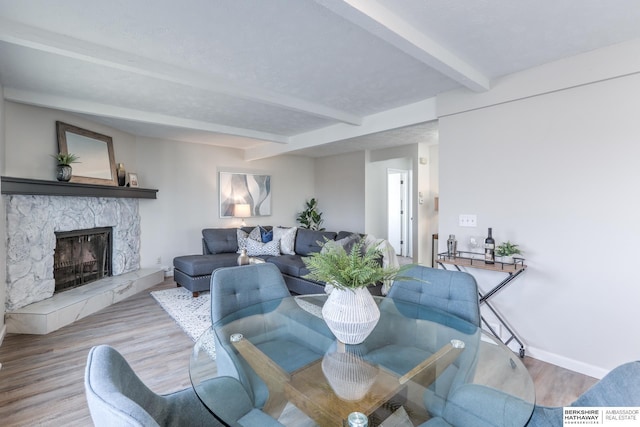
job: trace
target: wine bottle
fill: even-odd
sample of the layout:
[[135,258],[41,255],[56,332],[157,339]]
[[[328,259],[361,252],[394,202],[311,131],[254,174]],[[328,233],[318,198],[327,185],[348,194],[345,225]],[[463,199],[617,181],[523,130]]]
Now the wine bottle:
[[494,264],[495,258],[495,241],[492,236],[492,228],[488,228],[488,236],[485,240],[485,264]]

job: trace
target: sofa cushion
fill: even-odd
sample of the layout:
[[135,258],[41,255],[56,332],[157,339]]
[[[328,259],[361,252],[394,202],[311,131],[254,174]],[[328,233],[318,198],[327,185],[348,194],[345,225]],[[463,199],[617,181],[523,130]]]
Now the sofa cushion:
[[211,255],[192,255],[175,257],[173,263],[175,268],[191,276],[195,276],[210,275],[216,268],[233,266],[237,265],[237,259],[238,255],[235,253],[226,253]]
[[312,253],[320,252],[321,247],[324,243],[326,238],[330,240],[334,240],[337,234],[336,232],[319,231],[300,228],[297,232],[295,247],[295,254],[306,256]]
[[256,227],[252,229],[248,236],[250,240],[251,239],[257,241],[262,241],[261,231],[260,230],[260,226],[256,226]]
[[295,255],[295,243],[297,228],[295,227],[288,228],[286,227],[276,227],[272,230],[274,231],[273,238],[275,240],[280,241],[280,250],[281,254]]
[[215,228],[211,229],[203,229],[202,232],[203,238],[208,249],[211,254],[228,253],[234,253],[238,250],[237,243],[236,229],[232,228]]
[[261,236],[261,240],[263,243],[267,243],[273,240],[273,229],[269,230],[261,226],[259,227]]
[[241,253],[243,249],[247,250],[247,241],[249,237],[249,233],[248,233],[242,229],[238,229],[236,230],[237,234],[237,247],[238,245],[237,253]]
[[[255,226],[257,227],[244,227],[237,229],[236,235],[237,237],[237,253],[241,253],[242,249],[247,249],[247,241],[250,239],[259,242],[264,242],[262,232],[268,233],[273,229],[270,227]],[[256,256],[254,255],[248,254],[251,256]]]
[[269,258],[268,262],[275,264],[283,274],[296,277],[301,277],[309,273],[308,269],[304,263],[300,255],[280,255],[282,256]]
[[260,241],[256,241],[252,239],[247,239],[247,254],[250,256],[280,256],[280,246],[279,241],[271,241],[264,243]]
[[337,237],[336,235],[335,240],[340,240],[355,234],[359,235],[361,238],[364,237],[364,234],[356,233],[348,231],[340,231],[337,233]]
[[[336,241],[328,241],[322,248],[321,252],[323,252],[331,245],[342,247],[347,253],[351,253],[353,246],[361,242],[361,238],[359,234],[355,234],[355,233],[340,239],[336,238]],[[361,252],[363,248],[363,244],[361,248]]]

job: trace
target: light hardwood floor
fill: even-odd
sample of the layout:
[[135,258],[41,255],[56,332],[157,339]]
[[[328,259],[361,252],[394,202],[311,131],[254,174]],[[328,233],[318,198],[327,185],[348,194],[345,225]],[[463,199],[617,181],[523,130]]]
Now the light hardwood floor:
[[[146,291],[145,291],[45,336],[9,334],[0,348],[0,426],[92,426],[84,395],[83,376],[88,351],[94,345],[109,344],[122,353],[142,380],[155,392],[163,394],[189,387],[188,363],[193,343]],[[561,406],[569,403],[597,380],[527,357],[524,361],[534,379],[538,404]],[[171,279],[151,289],[155,290],[176,286]]]

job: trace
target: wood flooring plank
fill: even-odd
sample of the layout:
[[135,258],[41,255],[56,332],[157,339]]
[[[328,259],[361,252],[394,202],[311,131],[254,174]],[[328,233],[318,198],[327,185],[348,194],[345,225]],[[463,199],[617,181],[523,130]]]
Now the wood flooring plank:
[[[155,301],[147,290],[47,335],[30,335],[8,334],[0,348],[0,361],[4,365],[0,371],[0,426],[92,426],[85,398],[83,381],[87,355],[93,345],[108,344],[120,351],[144,383],[157,393],[164,394],[190,387],[188,368],[193,342]],[[524,361],[535,382],[538,404],[561,406],[568,403],[594,383],[595,379],[526,357]],[[167,289],[176,285],[171,279],[149,290]]]

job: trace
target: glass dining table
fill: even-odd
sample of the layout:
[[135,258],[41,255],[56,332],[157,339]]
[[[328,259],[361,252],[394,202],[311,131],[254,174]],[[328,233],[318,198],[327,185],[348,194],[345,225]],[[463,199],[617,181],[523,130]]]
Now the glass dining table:
[[198,397],[217,417],[229,425],[238,425],[220,405],[220,390],[207,387],[211,379],[219,377],[232,377],[242,384],[253,405],[285,426],[346,426],[349,415],[355,412],[368,416],[368,426],[387,424],[414,426],[448,425],[459,426],[525,426],[536,404],[533,380],[518,356],[501,342],[474,325],[443,311],[385,297],[375,297],[381,315],[377,326],[361,345],[346,345],[336,340],[322,318],[321,310],[327,295],[304,295],[274,300],[243,308],[218,321],[199,338],[194,347],[190,363],[191,383]]

